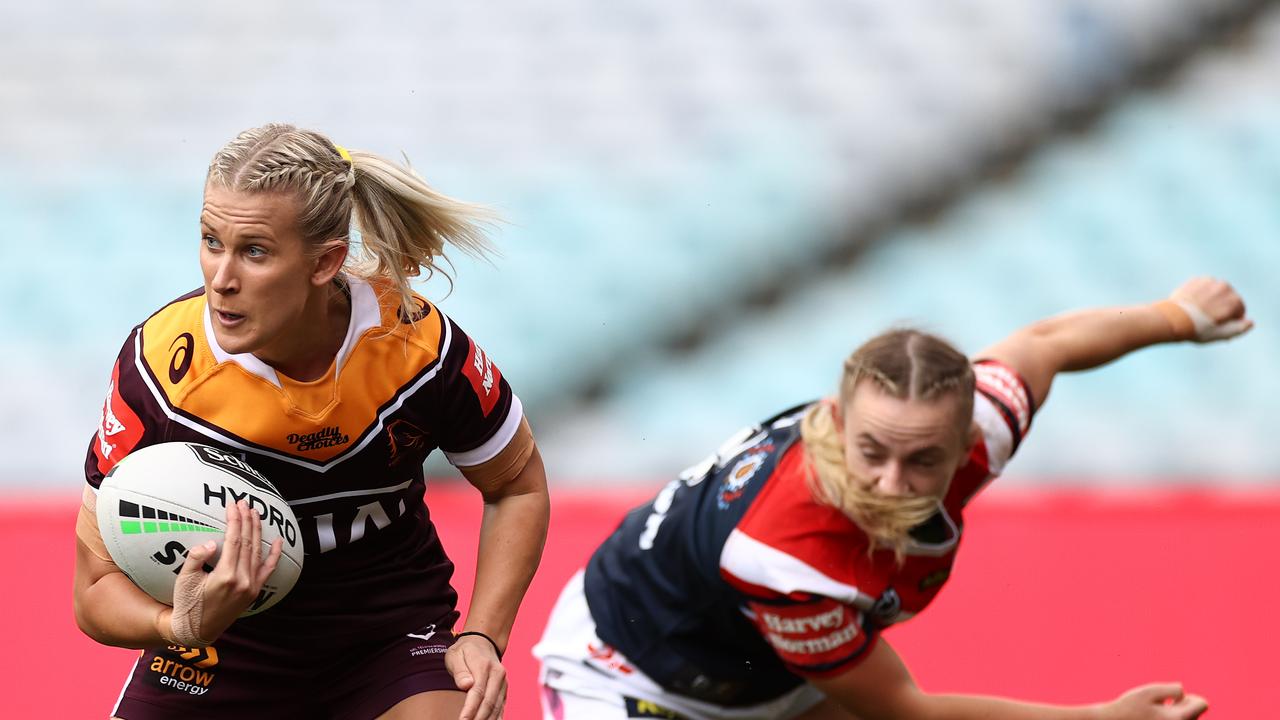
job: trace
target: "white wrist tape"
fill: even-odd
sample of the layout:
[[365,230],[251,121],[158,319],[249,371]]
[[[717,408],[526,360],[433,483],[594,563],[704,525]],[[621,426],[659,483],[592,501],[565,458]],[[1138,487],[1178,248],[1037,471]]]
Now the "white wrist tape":
[[1183,300],[1173,300],[1186,313],[1193,323],[1195,332],[1194,339],[1198,342],[1207,342],[1231,338],[1245,331],[1248,327],[1248,321],[1243,319],[1232,320],[1218,324],[1200,308],[1193,303]]

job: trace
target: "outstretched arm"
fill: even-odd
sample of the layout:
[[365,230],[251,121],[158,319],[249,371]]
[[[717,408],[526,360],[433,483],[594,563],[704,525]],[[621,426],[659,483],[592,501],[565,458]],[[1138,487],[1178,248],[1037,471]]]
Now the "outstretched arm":
[[1106,364],[1129,353],[1154,344],[1182,341],[1209,342],[1228,339],[1248,331],[1254,324],[1247,316],[1244,301],[1231,285],[1221,280],[1202,277],[1187,281],[1164,300],[1143,305],[1087,309],[1051,317],[1020,329],[976,356],[1002,361],[1018,371],[1028,383],[1036,407],[1042,407],[1056,373],[1086,370]]
[[[1203,698],[1184,693],[1180,685],[1173,683],[1147,685],[1131,690],[1112,702],[1072,707],[1028,703],[992,697],[926,694],[916,686],[903,662],[885,640],[881,637],[870,653],[859,665],[833,678],[812,681],[832,701],[862,720],[942,720],[1113,720],[1194,720],[1209,707]],[[827,717],[835,717],[835,712],[828,712]]]

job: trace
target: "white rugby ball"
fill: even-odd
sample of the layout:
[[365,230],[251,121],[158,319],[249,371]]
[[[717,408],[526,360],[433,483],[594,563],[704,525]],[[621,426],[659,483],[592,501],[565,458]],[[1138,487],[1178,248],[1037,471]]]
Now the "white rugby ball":
[[275,538],[283,538],[283,556],[252,605],[241,616],[256,614],[276,604],[295,586],[302,569],[304,552],[295,514],[270,482],[237,456],[217,448],[195,443],[171,442],[144,447],[127,455],[104,478],[97,495],[97,517],[101,534],[112,559],[132,581],[158,601],[172,605],[175,580],[189,549],[213,539],[219,546],[213,558],[207,562],[206,570],[212,569],[220,556],[225,530],[225,504],[244,500],[262,519],[262,547],[264,558]]

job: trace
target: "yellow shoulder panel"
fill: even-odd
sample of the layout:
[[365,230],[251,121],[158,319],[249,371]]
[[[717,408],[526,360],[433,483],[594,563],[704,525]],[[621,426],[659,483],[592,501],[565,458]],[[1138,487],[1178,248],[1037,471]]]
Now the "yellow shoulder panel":
[[201,294],[178,300],[163,308],[145,322],[142,331],[142,357],[160,389],[172,404],[178,404],[178,400],[196,380],[216,364],[213,355],[205,339],[203,322],[206,298]]
[[[231,361],[216,364],[203,331],[203,297],[180,309],[168,308],[148,322],[145,354],[171,403],[215,430],[221,430],[281,453],[322,463],[348,450],[369,428],[382,422],[377,413],[401,394],[419,391],[440,360],[446,320],[432,304],[420,298],[421,317],[411,325],[401,321],[397,296],[383,293],[380,299],[381,324],[365,330],[349,350],[340,369],[332,368],[324,377],[305,383],[277,376],[278,384]],[[181,347],[192,346],[190,368],[182,368]],[[168,370],[171,358],[175,369],[171,378]]]

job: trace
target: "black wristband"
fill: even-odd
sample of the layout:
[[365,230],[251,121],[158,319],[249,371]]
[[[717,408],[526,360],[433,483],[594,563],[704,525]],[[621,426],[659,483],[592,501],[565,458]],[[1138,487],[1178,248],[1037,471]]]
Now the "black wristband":
[[499,660],[503,658],[503,653],[494,639],[484,633],[477,631],[464,631],[455,635],[455,640],[467,636],[478,636],[483,638],[491,644]]

